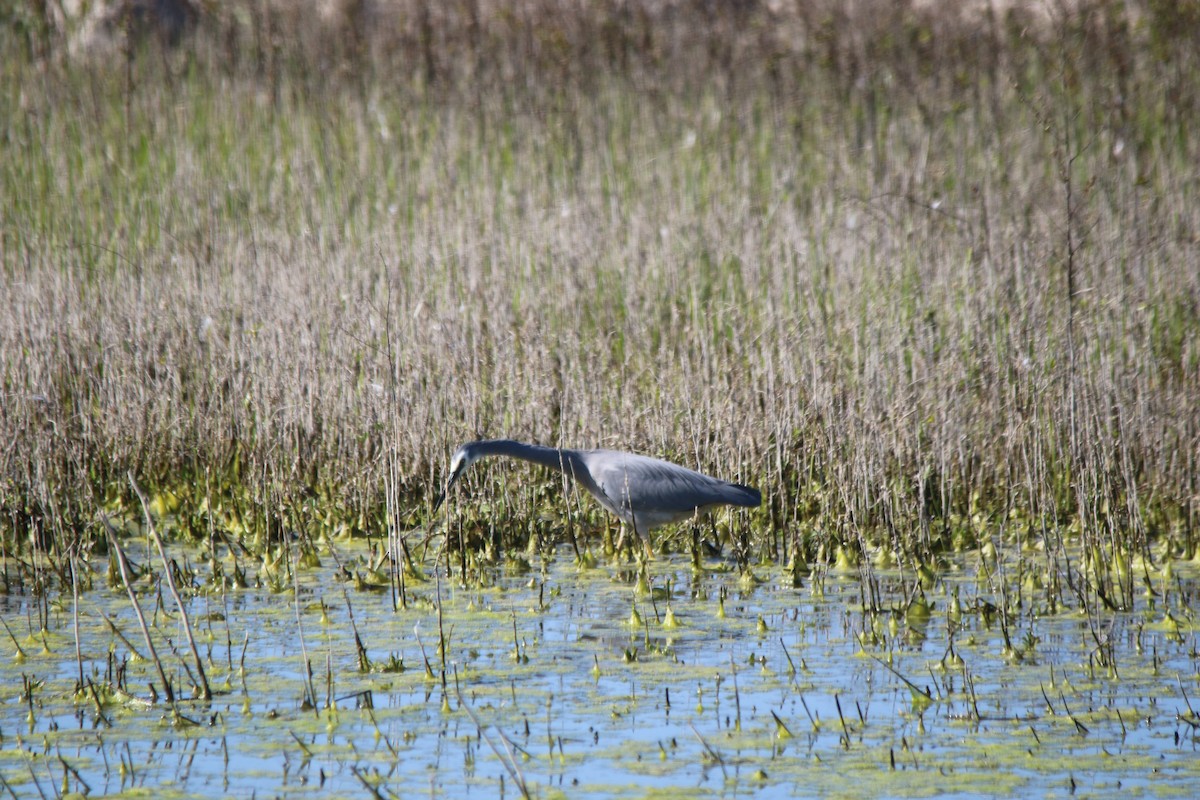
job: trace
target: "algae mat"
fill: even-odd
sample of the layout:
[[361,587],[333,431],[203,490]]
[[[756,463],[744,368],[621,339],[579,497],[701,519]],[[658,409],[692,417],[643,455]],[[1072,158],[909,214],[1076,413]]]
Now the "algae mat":
[[[221,563],[180,569],[181,589],[213,699],[179,698],[168,704],[124,585],[106,580],[100,567],[75,595],[12,589],[0,601],[7,632],[0,705],[0,791],[12,797],[97,796],[207,797],[211,796],[506,797],[754,797],[1097,796],[1192,796],[1200,784],[1195,697],[1198,665],[1192,613],[1197,581],[1186,565],[1147,574],[1147,589],[1134,611],[1052,611],[1038,602],[1037,586],[1005,586],[966,563],[925,574],[815,570],[798,585],[778,566],[740,575],[718,559],[697,570],[683,557],[663,557],[644,572],[626,564],[580,566],[569,548],[548,557],[510,559],[466,584],[431,563],[407,577],[402,609],[363,543],[342,542],[274,567],[265,563],[241,586],[211,580]],[[149,567],[134,584],[163,668],[176,689],[199,682],[181,618],[162,583]],[[134,563],[155,564],[155,554],[129,545]],[[292,576],[271,581],[271,568]]]

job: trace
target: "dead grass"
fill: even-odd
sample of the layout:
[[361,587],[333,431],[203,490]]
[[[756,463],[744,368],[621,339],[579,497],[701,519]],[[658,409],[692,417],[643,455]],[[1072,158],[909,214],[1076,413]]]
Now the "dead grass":
[[[1154,5],[1133,19],[1106,2],[1033,29],[1017,10],[964,24],[889,4],[465,5],[436,13],[422,4],[324,23],[256,5],[205,20],[179,50],[146,49],[85,64],[65,56],[54,33],[8,25],[0,109],[4,305],[0,311],[0,504],[7,541],[57,547],[101,537],[96,508],[129,506],[128,470],[176,511],[174,530],[201,538],[222,530],[260,542],[340,528],[382,534],[389,491],[402,528],[420,522],[454,444],[482,435],[649,451],[763,487],[768,511],[752,518],[755,552],[828,557],[831,541],[927,556],[991,540],[1039,545],[1067,585],[1075,575],[1066,551],[1193,556],[1197,501],[1198,308],[1200,304],[1196,32]],[[488,468],[494,522],[539,506],[549,482]],[[1102,597],[1133,591],[1128,585],[1093,584]]]

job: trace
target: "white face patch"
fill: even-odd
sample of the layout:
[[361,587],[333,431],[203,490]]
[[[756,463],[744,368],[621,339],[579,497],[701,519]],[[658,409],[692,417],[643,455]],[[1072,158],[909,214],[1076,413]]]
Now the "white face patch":
[[464,449],[459,449],[453,455],[450,466],[450,476],[456,476],[472,464],[476,459],[472,458],[470,452]]

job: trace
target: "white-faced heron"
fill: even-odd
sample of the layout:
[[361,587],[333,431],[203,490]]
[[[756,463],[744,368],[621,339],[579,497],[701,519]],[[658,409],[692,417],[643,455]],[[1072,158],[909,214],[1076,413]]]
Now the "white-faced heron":
[[752,508],[761,505],[760,490],[712,477],[667,461],[625,452],[599,449],[585,450],[546,447],[504,439],[469,442],[459,447],[452,457],[449,477],[445,489],[436,500],[434,510],[439,508],[453,484],[470,465],[482,458],[500,456],[521,459],[560,471],[580,483],[606,509],[635,530],[650,553],[648,534],[649,529],[690,518],[721,504]]

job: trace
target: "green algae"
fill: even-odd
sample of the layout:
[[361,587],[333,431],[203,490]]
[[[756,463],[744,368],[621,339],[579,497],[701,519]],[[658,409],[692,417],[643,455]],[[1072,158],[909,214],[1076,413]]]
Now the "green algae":
[[[1198,694],[1190,635],[1162,626],[1162,598],[1146,597],[1144,606],[1097,621],[1079,613],[1005,612],[1001,593],[967,566],[940,571],[915,603],[898,571],[876,572],[883,609],[864,607],[860,582],[846,576],[794,588],[788,572],[765,570],[750,584],[719,562],[697,572],[687,557],[656,560],[640,577],[617,564],[580,570],[567,552],[474,581],[427,562],[424,583],[410,589],[407,608],[394,609],[389,593],[360,589],[351,576],[369,565],[370,554],[350,542],[321,545],[311,559],[285,558],[260,569],[282,572],[278,592],[251,569],[250,588],[213,589],[200,567],[192,580],[189,610],[214,696],[209,703],[193,697],[185,662],[176,654],[183,621],[162,607],[152,574],[137,583],[155,637],[180,695],[174,709],[164,702],[152,663],[131,658],[135,629],[127,596],[101,583],[80,595],[77,658],[71,598],[56,598],[43,629],[32,624],[31,598],[4,597],[12,656],[0,667],[0,762],[9,785],[124,794],[163,785],[179,796],[205,796],[215,781],[230,792],[298,795],[316,791],[362,792],[364,778],[385,795],[417,782],[442,794],[493,793],[516,772],[539,795],[642,797],[688,790],[700,796],[763,789],[809,795],[923,797],[936,794],[977,795],[1121,791],[1148,796],[1182,795],[1197,777],[1190,696]],[[1183,620],[1196,578],[1177,569],[1171,608]],[[1097,629],[1113,643],[1100,664]]]

